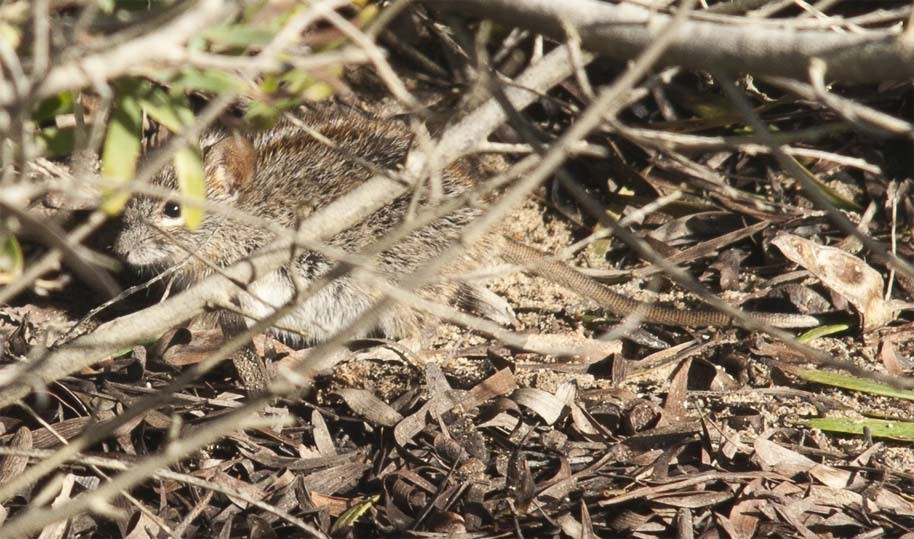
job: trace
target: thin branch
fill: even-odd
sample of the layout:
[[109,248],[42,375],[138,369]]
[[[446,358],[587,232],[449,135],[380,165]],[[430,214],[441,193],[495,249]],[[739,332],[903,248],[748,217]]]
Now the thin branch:
[[899,135],[914,139],[914,123],[892,116],[858,102],[825,91],[822,85],[818,88],[800,81],[783,78],[770,77],[763,80],[768,83],[808,100],[819,100],[846,118],[852,118],[869,127],[881,130],[893,135]]

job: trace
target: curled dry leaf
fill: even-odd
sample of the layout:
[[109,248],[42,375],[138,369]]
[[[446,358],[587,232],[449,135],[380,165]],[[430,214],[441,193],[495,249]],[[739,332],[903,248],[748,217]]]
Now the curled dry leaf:
[[748,499],[734,503],[732,507],[728,519],[729,523],[739,537],[753,537],[758,527],[760,508],[765,504],[764,500]]
[[872,331],[887,324],[895,319],[899,307],[893,302],[888,302],[883,299],[884,282],[880,274],[858,257],[835,247],[825,246],[791,234],[781,234],[772,240],[773,244],[779,248],[787,258],[809,270],[828,287],[848,300],[858,311],[862,319],[862,325],[865,331]]
[[764,438],[757,438],[754,444],[757,459],[763,469],[773,471],[791,477],[801,473],[808,473],[828,487],[838,489],[848,486],[853,475],[848,472],[820,464],[794,451],[781,446]]
[[428,525],[429,530],[438,534],[447,534],[447,536],[457,536],[466,534],[467,531],[464,518],[460,515],[453,512],[433,511],[429,518]]
[[153,357],[160,357],[166,364],[176,367],[185,366],[200,363],[219,348],[224,342],[222,331],[218,329],[192,331],[185,328],[181,328],[170,332],[162,336],[153,347]]
[[313,436],[316,448],[322,456],[329,456],[336,455],[337,453],[332,436],[323,417],[318,410],[314,410],[311,415],[311,423],[313,427]]
[[[208,479],[215,484],[225,487],[231,491],[246,495],[248,499],[260,500],[266,498],[267,494],[264,490],[257,486],[232,476],[220,470],[216,470]],[[242,509],[246,509],[250,504],[244,499],[228,496],[230,501]]]
[[307,485],[309,490],[327,495],[332,495],[346,492],[359,482],[366,471],[371,468],[371,464],[363,462],[349,462],[313,472],[302,477],[302,484]]
[[335,391],[346,403],[352,410],[363,417],[370,422],[377,425],[392,427],[402,420],[403,416],[373,394],[367,390],[355,389],[342,389]]
[[534,497],[536,489],[535,480],[526,457],[523,453],[518,453],[511,457],[507,476],[508,484],[513,486],[512,492],[515,506],[520,513],[526,513]]
[[[73,490],[76,483],[76,476],[72,474],[68,473],[53,486],[58,489],[58,493],[50,505],[53,508],[61,507],[73,498]],[[64,519],[46,526],[41,532],[40,539],[60,537],[64,537],[64,533],[70,523],[70,519]]]
[[651,498],[659,503],[679,508],[686,508],[695,509],[705,507],[714,506],[733,498],[733,494],[727,491],[718,491],[708,490],[697,492],[681,492],[673,494],[664,494]]
[[[24,472],[27,467],[29,459],[27,457],[10,455],[0,459],[0,484],[5,483]],[[9,447],[24,450],[32,449],[33,445],[33,439],[32,432],[26,427],[20,427],[10,441]]]
[[622,340],[612,340],[606,341],[588,338],[573,334],[545,334],[530,334],[526,336],[523,347],[528,351],[550,355],[578,358],[580,361],[589,362],[599,361],[613,354],[621,353],[622,348]]
[[543,390],[536,388],[521,388],[513,393],[512,399],[521,405],[530,409],[542,418],[547,425],[551,425],[559,419],[566,403],[555,396]]

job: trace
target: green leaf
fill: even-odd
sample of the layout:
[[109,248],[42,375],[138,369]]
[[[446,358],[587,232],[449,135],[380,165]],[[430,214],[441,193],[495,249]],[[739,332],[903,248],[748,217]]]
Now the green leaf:
[[6,41],[10,48],[15,49],[18,47],[21,42],[22,35],[18,28],[4,22],[0,22],[0,39]]
[[114,11],[115,5],[115,0],[96,0],[96,4],[102,12],[106,14],[110,14]]
[[170,79],[169,83],[173,91],[196,90],[217,93],[241,91],[245,86],[242,80],[235,76],[222,71],[209,69],[203,70],[192,68],[186,68],[181,70],[178,74]]
[[833,417],[835,418],[817,418],[806,421],[809,427],[818,429],[823,431],[863,435],[867,427],[873,437],[894,439],[895,440],[914,441],[914,423],[910,422],[892,421],[866,418],[860,419]]
[[0,284],[7,284],[19,276],[22,272],[24,268],[24,259],[20,244],[13,234],[9,233],[0,236]]
[[[317,79],[302,71],[294,70],[282,75],[279,79],[281,83],[274,91],[275,93],[281,87],[284,93],[293,94],[298,94],[306,100],[311,101],[317,101],[325,99],[333,95],[334,91],[333,87],[321,80]],[[341,75],[342,71],[333,74]],[[330,72],[338,71],[334,69]]]
[[914,391],[895,388],[891,386],[845,374],[815,370],[799,370],[793,371],[795,375],[807,381],[860,392],[914,401]]
[[32,112],[32,119],[38,123],[52,119],[59,114],[72,112],[73,108],[73,93],[66,91],[50,97],[39,102]]
[[281,77],[274,74],[267,74],[263,79],[260,85],[261,90],[266,94],[270,94],[278,92],[280,88],[282,81]]
[[281,111],[276,107],[261,101],[255,101],[250,103],[245,113],[245,120],[261,127],[267,126],[273,124],[278,118]]
[[331,528],[330,534],[335,535],[339,532],[349,527],[357,521],[359,517],[367,511],[380,500],[380,495],[374,495],[349,508],[340,515]]
[[137,98],[141,94],[142,88],[141,82],[132,78],[115,83],[115,97],[103,148],[102,159],[102,175],[118,186],[103,189],[101,207],[108,214],[117,214],[122,210],[129,197],[129,192],[122,188],[133,179],[136,171],[136,164],[140,154],[141,146],[142,111]]
[[[301,70],[292,70],[278,77],[278,81],[272,82],[268,91],[275,93],[282,87],[288,93],[298,93],[319,81],[306,72]],[[264,90],[267,89],[265,84]]]
[[361,8],[356,17],[356,26],[359,28],[363,28],[380,14],[380,8],[376,5],[370,4],[365,0],[356,0],[353,2]]
[[808,343],[818,338],[843,332],[848,330],[854,325],[847,323],[840,323],[838,324],[824,325],[812,329],[802,334],[797,340],[802,343]]
[[42,147],[42,152],[46,157],[55,158],[65,157],[71,155],[75,146],[75,127],[58,128],[56,127],[49,127],[40,130],[38,134],[38,138]]
[[149,91],[140,98],[140,104],[144,111],[156,121],[162,124],[173,133],[180,133],[185,126],[193,122],[194,116],[185,96],[181,94],[170,95],[160,88],[150,87]]
[[[194,198],[202,202],[205,198],[205,180],[202,156],[199,147],[189,145],[179,150],[174,157],[174,164],[180,192],[185,196]],[[187,228],[194,229],[199,225],[203,216],[202,204],[188,204],[182,203],[182,213]]]
[[260,27],[256,27],[240,24],[228,24],[211,28],[205,32],[204,36],[218,49],[234,48],[243,49],[252,45],[256,45],[269,43],[274,36],[276,31],[272,29]]
[[805,176],[812,182],[813,182],[830,203],[839,209],[857,212],[861,212],[865,209],[854,201],[843,196],[839,193],[831,188],[823,182],[805,166],[792,156],[788,156],[797,166],[801,168]]

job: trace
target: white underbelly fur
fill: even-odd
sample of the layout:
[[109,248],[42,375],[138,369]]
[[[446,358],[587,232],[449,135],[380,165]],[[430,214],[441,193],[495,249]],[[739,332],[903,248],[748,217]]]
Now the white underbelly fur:
[[[341,329],[347,326],[371,306],[369,295],[365,293],[353,293],[353,286],[343,286],[341,278],[325,286],[278,321],[274,331],[281,339],[292,344],[309,344],[326,340]],[[282,278],[278,272],[273,272],[251,284],[248,288],[249,292],[239,293],[239,304],[246,317],[246,322],[249,327],[259,320],[274,313],[278,309],[288,304],[295,295],[295,291],[288,281]]]

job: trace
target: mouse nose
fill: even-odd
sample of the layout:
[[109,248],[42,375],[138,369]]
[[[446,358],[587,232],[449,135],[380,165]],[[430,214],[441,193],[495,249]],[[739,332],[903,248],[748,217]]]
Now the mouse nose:
[[125,229],[120,231],[114,241],[113,248],[113,252],[119,257],[128,261],[129,263],[129,256],[136,243],[136,235],[132,229]]

